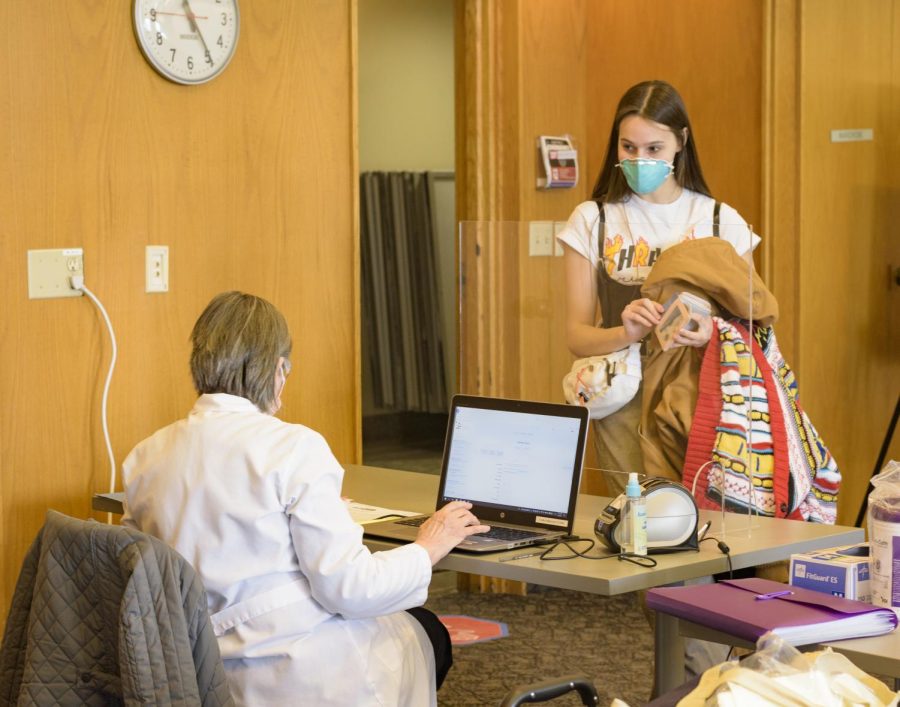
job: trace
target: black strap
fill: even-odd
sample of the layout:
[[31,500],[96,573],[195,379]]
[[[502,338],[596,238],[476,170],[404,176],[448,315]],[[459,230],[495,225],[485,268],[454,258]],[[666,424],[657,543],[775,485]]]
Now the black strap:
[[625,285],[616,281],[608,274],[603,253],[605,233],[605,214],[604,203],[600,200],[595,200],[599,210],[598,223],[598,246],[600,253],[600,265],[597,272],[597,285],[602,319],[601,328],[611,328],[617,326],[622,326],[621,313],[625,306],[633,300],[640,298],[640,285]]
[[434,613],[423,607],[413,607],[405,611],[415,618],[425,631],[433,648],[435,660],[436,688],[440,689],[453,663],[451,638],[447,629]]

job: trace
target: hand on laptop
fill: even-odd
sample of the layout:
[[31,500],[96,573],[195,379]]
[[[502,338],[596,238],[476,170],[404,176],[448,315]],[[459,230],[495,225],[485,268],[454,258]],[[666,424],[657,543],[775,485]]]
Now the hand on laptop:
[[433,514],[420,528],[415,542],[423,547],[428,553],[433,566],[465,538],[473,534],[489,532],[490,526],[480,524],[477,518],[470,512],[471,503],[460,501],[452,501]]

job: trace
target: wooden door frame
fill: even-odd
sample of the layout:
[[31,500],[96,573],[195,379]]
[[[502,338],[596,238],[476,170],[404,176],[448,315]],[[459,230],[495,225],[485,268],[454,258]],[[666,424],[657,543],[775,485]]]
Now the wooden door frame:
[[[457,255],[457,297],[461,304],[461,321],[457,322],[458,341],[457,362],[459,389],[466,393],[515,396],[519,378],[519,363],[515,344],[518,340],[518,317],[503,316],[519,300],[518,283],[514,272],[502,264],[517,261],[518,239],[505,237],[504,223],[519,220],[519,169],[518,5],[514,2],[497,3],[490,0],[458,0],[455,7],[455,19],[457,223],[471,225],[466,241],[471,247]],[[460,292],[460,283],[465,282],[466,293]]]
[[786,360],[800,361],[799,321],[802,315],[800,296],[800,231],[799,227],[800,165],[800,107],[798,98],[800,87],[800,6],[798,0],[766,0],[764,11],[763,97],[762,192],[763,234],[762,275],[779,303],[780,316],[778,326],[779,345]]

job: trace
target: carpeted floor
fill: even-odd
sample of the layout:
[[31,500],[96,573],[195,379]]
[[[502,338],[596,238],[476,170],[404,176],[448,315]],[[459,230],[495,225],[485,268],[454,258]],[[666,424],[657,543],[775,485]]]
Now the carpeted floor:
[[[452,592],[436,595],[428,601],[427,607],[438,614],[463,614],[504,622],[508,625],[509,637],[454,648],[454,665],[438,697],[439,707],[492,707],[500,704],[508,689],[520,684],[529,684],[551,677],[580,673],[593,680],[601,697],[601,705],[608,705],[614,696],[634,707],[644,704],[649,698],[652,685],[653,659],[653,635],[634,594],[611,598],[529,585],[529,596],[491,595]],[[577,696],[572,693],[549,703],[561,707],[582,704]]]

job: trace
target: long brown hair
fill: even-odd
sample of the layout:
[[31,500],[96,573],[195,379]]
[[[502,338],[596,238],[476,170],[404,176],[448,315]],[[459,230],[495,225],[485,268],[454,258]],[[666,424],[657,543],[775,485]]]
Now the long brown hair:
[[[605,160],[592,193],[592,199],[608,203],[628,200],[632,192],[620,170],[615,168],[618,158],[619,127],[624,118],[635,115],[666,126],[674,133],[682,149],[675,157],[674,177],[680,186],[711,197],[710,191],[703,176],[696,147],[696,143],[684,103],[676,90],[666,82],[654,80],[642,82],[628,89],[619,102],[610,135]],[[687,141],[683,139],[687,128]]]

